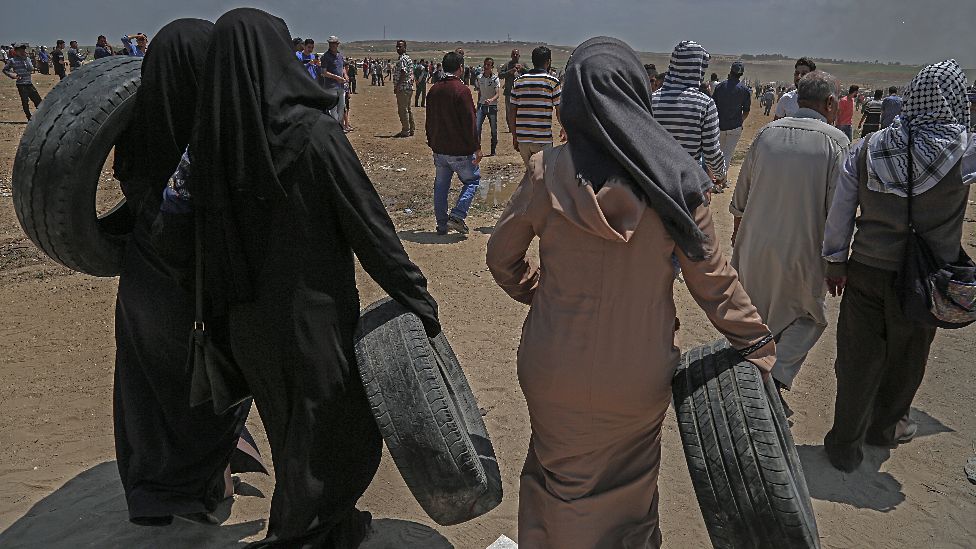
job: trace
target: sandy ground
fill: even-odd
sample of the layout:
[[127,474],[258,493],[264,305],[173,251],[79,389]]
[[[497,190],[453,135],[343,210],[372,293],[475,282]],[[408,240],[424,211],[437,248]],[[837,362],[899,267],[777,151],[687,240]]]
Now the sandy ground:
[[[260,475],[244,474],[245,491],[224,512],[228,519],[218,528],[179,523],[167,528],[147,529],[129,525],[114,460],[111,409],[113,362],[113,306],[117,280],[77,274],[57,265],[38,252],[20,230],[9,193],[14,151],[23,131],[22,116],[13,83],[3,79],[0,88],[0,212],[0,547],[236,547],[262,536],[274,480]],[[483,409],[504,476],[504,503],[487,515],[455,527],[437,527],[414,501],[388,455],[360,505],[379,519],[368,548],[484,548],[503,533],[516,540],[518,474],[528,445],[528,416],[515,374],[516,347],[526,307],[511,301],[494,284],[484,265],[485,246],[499,213],[494,192],[478,198],[468,223],[473,230],[467,238],[434,236],[429,194],[434,168],[421,132],[413,139],[389,139],[399,129],[391,87],[362,86],[354,97],[352,141],[397,224],[411,258],[422,267],[441,306],[442,321]],[[871,449],[859,471],[845,475],[828,466],[821,444],[832,417],[834,333],[832,325],[810,356],[788,400],[795,411],[794,432],[811,491],[824,547],[976,547],[976,488],[966,481],[962,464],[974,453],[976,400],[970,387],[976,330],[941,331],[934,344],[926,378],[911,413],[921,426],[917,440],[894,451]],[[667,547],[705,547],[709,540],[692,490],[673,419],[667,418],[661,484],[661,520]],[[518,181],[521,165],[501,122],[499,156],[485,159],[483,170],[501,204]],[[682,285],[675,289],[685,348],[718,337]],[[726,239],[732,226],[727,207],[731,192],[716,196],[713,206],[720,238]],[[769,120],[757,111],[748,119],[732,175],[758,129]],[[976,209],[971,201],[963,238],[972,252],[976,241]],[[382,296],[374,282],[360,277],[364,305]],[[269,451],[256,413],[249,422],[266,456]],[[42,95],[52,86],[52,77],[38,77]],[[838,300],[829,299],[832,320],[836,318]],[[424,109],[415,109],[419,127],[423,127]]]

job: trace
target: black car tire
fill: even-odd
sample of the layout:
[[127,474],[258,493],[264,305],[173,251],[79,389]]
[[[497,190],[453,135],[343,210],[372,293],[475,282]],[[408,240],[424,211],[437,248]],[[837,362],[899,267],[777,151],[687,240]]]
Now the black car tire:
[[47,94],[25,130],[16,154],[12,177],[13,200],[18,219],[25,232],[37,247],[54,260],[71,269],[96,276],[115,276],[120,272],[124,248],[133,227],[133,217],[123,201],[100,217],[95,209],[96,191],[104,162],[132,118],[136,92],[141,80],[141,57],[116,56],[99,60],[74,71]]
[[356,354],[359,371],[375,418],[388,449],[408,487],[427,514],[440,525],[458,524],[482,515],[498,505],[502,498],[502,486],[497,460],[477,403],[455,355],[443,333],[429,340],[419,318],[392,299],[386,298],[363,310],[356,336]]
[[742,549],[803,549],[820,547],[816,523],[804,474],[776,388],[771,379],[764,382],[758,368],[743,358],[723,340],[693,349],[684,354],[673,384],[673,394],[679,430],[691,477],[711,541],[715,548]]

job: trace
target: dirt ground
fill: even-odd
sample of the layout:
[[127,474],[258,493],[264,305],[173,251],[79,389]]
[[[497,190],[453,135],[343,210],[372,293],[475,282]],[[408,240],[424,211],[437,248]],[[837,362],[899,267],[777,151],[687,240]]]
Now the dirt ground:
[[[9,193],[14,152],[25,127],[13,83],[4,79],[0,88],[0,294],[0,547],[238,547],[263,535],[274,479],[254,474],[243,474],[246,495],[238,495],[219,529],[179,522],[167,528],[147,529],[129,525],[114,460],[112,428],[113,309],[117,280],[77,274],[56,264],[35,249],[19,227]],[[492,191],[478,196],[469,221],[470,236],[436,237],[429,199],[434,167],[421,130],[415,138],[390,139],[399,129],[391,87],[371,87],[364,81],[352,102],[353,143],[395,221],[411,258],[421,266],[441,307],[442,321],[483,409],[503,474],[505,497],[500,507],[473,521],[453,527],[437,527],[414,501],[388,455],[360,505],[379,519],[368,548],[436,548],[483,549],[502,534],[517,540],[518,475],[528,444],[528,416],[515,374],[516,347],[527,308],[509,299],[495,286],[484,264],[486,242],[508,196],[520,178],[521,164],[501,121],[499,156],[485,159],[481,167]],[[921,426],[917,440],[894,450],[869,449],[861,469],[849,475],[834,470],[826,460],[821,441],[831,422],[834,394],[834,330],[832,324],[809,358],[788,401],[795,411],[793,429],[814,501],[823,547],[976,547],[976,487],[967,482],[962,466],[976,448],[976,399],[972,390],[976,329],[940,332],[933,346],[926,378],[911,413]],[[661,523],[667,547],[704,547],[710,545],[693,492],[672,415],[665,424],[661,481]],[[674,288],[682,325],[681,338],[686,348],[719,337],[680,283]],[[733,182],[743,155],[759,128],[770,120],[757,111],[748,119],[731,174]],[[731,229],[728,192],[715,197],[713,208],[720,239],[727,239]],[[971,200],[963,237],[972,254],[976,240],[976,208]],[[363,305],[382,296],[376,284],[360,276]],[[270,454],[256,412],[249,422],[266,457]],[[43,95],[53,84],[53,77],[37,77]],[[838,300],[829,298],[831,321],[836,319]],[[425,109],[414,109],[419,128],[423,128]]]

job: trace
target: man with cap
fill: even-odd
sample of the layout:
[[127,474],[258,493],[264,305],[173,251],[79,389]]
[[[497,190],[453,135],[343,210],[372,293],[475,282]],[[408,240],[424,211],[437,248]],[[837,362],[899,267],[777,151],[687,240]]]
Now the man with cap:
[[338,90],[339,100],[335,107],[330,110],[329,114],[342,124],[345,111],[345,84],[349,81],[345,66],[345,60],[343,54],[339,51],[340,39],[334,35],[328,38],[328,50],[321,57],[321,63],[320,67],[324,88]]
[[34,68],[27,54],[27,44],[22,43],[15,46],[13,52],[3,67],[2,72],[10,78],[16,80],[16,87],[21,100],[23,109],[28,121],[30,121],[32,116],[29,107],[29,101],[32,101],[36,110],[41,100],[40,96],[32,82],[31,76]]
[[[723,153],[726,169],[729,169],[736,146],[741,136],[743,123],[749,114],[751,106],[751,94],[748,88],[740,81],[744,71],[744,64],[740,61],[735,61],[731,66],[728,79],[716,85],[712,96],[718,112],[720,135],[720,147]],[[723,182],[716,190],[721,191],[727,185]]]

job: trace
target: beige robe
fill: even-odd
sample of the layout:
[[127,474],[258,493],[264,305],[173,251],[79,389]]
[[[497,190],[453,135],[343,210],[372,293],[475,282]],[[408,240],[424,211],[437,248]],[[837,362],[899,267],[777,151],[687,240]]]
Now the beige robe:
[[810,318],[821,330],[827,323],[825,305],[825,264],[821,253],[827,214],[837,179],[847,155],[850,141],[840,130],[813,116],[821,116],[810,109],[800,109],[797,116],[774,121],[762,129],[749,149],[740,172],[730,206],[730,212],[741,220],[733,252],[732,264],[748,294],[772,332],[777,335],[799,318]]
[[[671,381],[680,355],[673,343],[675,319],[672,254],[677,254],[689,290],[712,322],[736,348],[747,348],[769,334],[722,253],[717,248],[710,210],[703,206],[694,212],[700,228],[711,238],[709,259],[692,263],[674,244],[658,216],[625,185],[610,182],[597,193],[577,180],[568,146],[560,146],[532,157],[532,164],[488,242],[487,263],[498,284],[514,299],[530,305],[518,353],[518,375],[529,409],[532,434],[519,492],[519,546],[523,549],[588,549],[655,548],[659,546],[657,479],[660,460],[661,425],[671,398]],[[772,342],[748,357],[767,372],[771,369],[775,352]],[[529,264],[525,253],[534,237],[540,237],[540,267]]]

